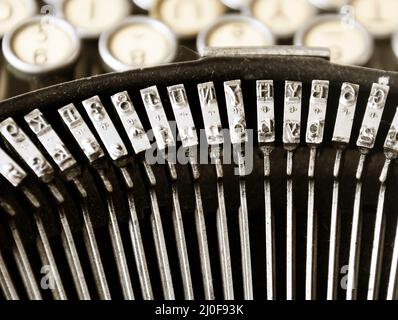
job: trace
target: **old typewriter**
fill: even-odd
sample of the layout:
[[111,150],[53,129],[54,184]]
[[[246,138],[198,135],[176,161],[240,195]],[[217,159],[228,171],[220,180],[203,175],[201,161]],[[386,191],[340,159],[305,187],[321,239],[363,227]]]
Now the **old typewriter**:
[[396,300],[398,296],[398,225],[397,204],[398,111],[398,39],[397,0],[251,0],[187,0],[139,1],[74,0],[54,1],[0,0],[0,34],[3,40],[0,85],[0,300],[298,300]]

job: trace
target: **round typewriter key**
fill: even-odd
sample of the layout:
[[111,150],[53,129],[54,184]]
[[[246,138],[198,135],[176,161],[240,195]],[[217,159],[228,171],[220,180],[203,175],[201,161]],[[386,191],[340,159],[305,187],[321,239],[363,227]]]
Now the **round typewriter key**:
[[23,74],[34,75],[43,75],[47,73],[63,69],[73,64],[76,60],[80,52],[80,41],[73,27],[65,21],[54,17],[50,17],[36,16],[19,24],[12,32],[8,33],[4,36],[2,47],[5,59],[16,70]]
[[101,35],[99,42],[99,51],[102,59],[106,66],[112,70],[118,71],[144,67],[162,64],[170,62],[174,60],[177,52],[177,41],[173,32],[165,25],[159,21],[145,16],[134,16],[127,19],[112,30]]
[[24,20],[36,14],[37,10],[37,6],[35,0],[0,0],[0,38],[8,31],[12,29],[15,25]]
[[132,6],[130,1],[126,0],[64,0],[62,7],[62,12],[63,18],[72,24],[76,29],[80,37],[85,38],[98,38],[101,33],[109,30],[112,28],[125,18],[131,13]]
[[397,17],[398,9],[398,0],[354,0],[351,4],[355,13],[355,17],[375,38],[386,38],[391,36],[398,28],[398,21]]
[[225,6],[218,0],[163,0],[161,1],[157,0],[149,14],[155,18],[160,20],[170,27],[180,38],[191,38],[196,36],[199,32],[212,23],[225,12]]
[[341,9],[341,7],[348,4],[348,0],[309,0],[313,5],[322,10],[329,10],[327,11],[337,10]]
[[262,23],[252,18],[240,15],[225,15],[217,20],[217,21],[199,34],[197,40],[197,48],[200,54],[203,54],[206,47],[252,47],[269,46],[274,44],[274,37],[270,30]]
[[154,0],[133,0],[134,3],[139,7],[145,10],[149,11],[152,7],[154,3]]
[[367,63],[372,56],[374,47],[373,39],[362,25],[350,18],[346,18],[340,15],[322,15],[315,18],[295,35],[295,44],[300,45],[316,47],[328,47],[331,51],[331,61],[335,63],[350,65],[363,65]]
[[264,23],[269,27],[276,37],[281,38],[289,38],[293,36],[295,32],[304,26],[316,13],[316,9],[306,0],[298,0],[294,1],[286,0],[254,0],[251,5],[251,11],[253,16]]

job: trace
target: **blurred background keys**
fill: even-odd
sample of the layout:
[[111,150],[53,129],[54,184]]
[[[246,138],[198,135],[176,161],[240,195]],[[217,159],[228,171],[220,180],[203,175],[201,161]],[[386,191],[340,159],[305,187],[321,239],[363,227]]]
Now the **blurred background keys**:
[[9,84],[11,79],[18,79],[17,83],[13,82],[8,89],[10,95],[20,94],[28,90],[32,90],[67,80],[72,78],[73,70],[73,66],[76,62],[80,54],[80,41],[73,27],[64,20],[48,15],[44,16],[37,16],[23,22],[11,31],[5,34],[2,44],[2,50],[10,71],[7,75]]
[[150,16],[151,16],[162,21],[166,24],[176,33],[178,37],[184,39],[193,38],[202,30],[214,21],[225,12],[225,6],[218,0],[156,0],[150,12]]
[[251,6],[251,10],[253,17],[268,25],[276,37],[284,39],[292,37],[296,31],[303,27],[316,13],[316,9],[306,0],[298,0],[294,1],[284,0],[253,0]]
[[[76,30],[77,35],[82,41],[81,54],[77,62],[65,71],[61,66],[54,66],[51,77],[41,77],[39,82],[36,75],[32,86],[27,79],[15,81],[15,63],[7,58],[0,64],[0,100],[55,83],[109,72],[160,65],[171,62],[186,61],[198,58],[204,47],[225,47],[268,46],[276,44],[288,45],[295,44],[326,47],[332,51],[332,62],[347,65],[359,65],[388,70],[398,70],[397,42],[398,23],[395,18],[398,6],[398,0],[240,0],[49,0],[45,1],[31,0],[1,0],[0,5],[0,37],[11,33],[14,26],[39,13],[45,24],[51,15],[67,22]],[[64,56],[64,51],[68,41],[59,36],[57,46],[52,38],[51,47],[58,52],[58,57]],[[44,59],[43,53],[38,52],[37,59]],[[27,72],[19,70],[18,77]],[[34,51],[29,47],[26,54]],[[7,64],[13,72],[8,72]],[[12,87],[8,86],[9,81],[13,83]]]
[[371,58],[373,51],[373,40],[365,28],[349,16],[345,17],[341,15],[321,15],[312,20],[302,29],[296,34],[294,42],[298,45],[317,47],[328,47],[331,51],[331,61],[340,64],[344,64],[365,65]]
[[177,41],[173,32],[164,24],[157,20],[144,16],[134,16],[128,18],[119,24],[113,29],[102,34],[99,41],[99,52],[106,69],[113,71],[122,71],[135,68],[139,68],[153,66],[173,62],[176,56],[177,50]]
[[197,49],[201,55],[207,47],[259,47],[274,45],[274,37],[271,31],[262,23],[252,18],[241,15],[224,15],[207,28],[200,33],[197,38]]

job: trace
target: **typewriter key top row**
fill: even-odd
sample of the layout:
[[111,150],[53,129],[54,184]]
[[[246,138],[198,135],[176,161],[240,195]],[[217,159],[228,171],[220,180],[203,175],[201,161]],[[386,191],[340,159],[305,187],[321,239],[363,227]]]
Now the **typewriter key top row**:
[[177,53],[177,41],[173,32],[165,25],[159,21],[145,16],[134,16],[125,20],[110,31],[101,34],[99,42],[99,49],[100,55],[103,61],[108,68],[113,71],[121,71],[136,68],[159,65],[174,61]]

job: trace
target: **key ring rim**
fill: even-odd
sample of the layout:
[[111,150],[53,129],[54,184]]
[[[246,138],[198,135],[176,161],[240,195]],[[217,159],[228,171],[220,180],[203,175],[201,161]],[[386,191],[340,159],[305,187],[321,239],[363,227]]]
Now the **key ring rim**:
[[98,44],[100,56],[107,68],[114,71],[123,71],[146,67],[150,66],[132,66],[124,63],[112,55],[109,49],[109,43],[114,34],[125,27],[130,25],[139,24],[147,25],[166,36],[170,46],[168,54],[164,57],[163,65],[174,61],[177,54],[178,44],[177,38],[171,29],[165,24],[157,20],[144,15],[136,15],[127,18],[110,30],[101,34]]
[[[79,57],[81,50],[81,44],[80,39],[72,25],[71,25],[66,21],[57,17],[52,16],[48,17],[40,16],[35,16],[18,24],[9,32],[3,37],[2,50],[6,61],[15,69],[20,72],[30,75],[42,75],[66,68],[74,63]],[[17,32],[22,28],[42,21],[47,18],[53,24],[54,24],[62,29],[62,31],[66,32],[71,41],[71,53],[67,58],[67,59],[60,63],[55,65],[40,66],[31,64],[23,61],[12,51],[12,43]]]

